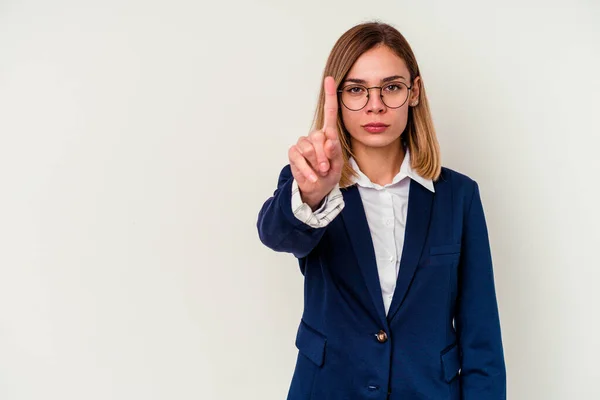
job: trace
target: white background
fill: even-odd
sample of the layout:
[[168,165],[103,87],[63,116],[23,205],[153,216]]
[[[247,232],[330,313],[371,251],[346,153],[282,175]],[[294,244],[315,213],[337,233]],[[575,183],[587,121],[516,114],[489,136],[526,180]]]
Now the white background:
[[595,0],[482,2],[478,1],[305,1],[297,2],[267,1],[205,2],[178,0],[31,1],[0,0],[0,400],[191,399],[285,399],[297,352],[293,344],[302,309],[302,276],[292,255],[273,252],[259,242],[255,223],[260,206],[273,192],[289,146],[309,130],[325,59],[338,37],[352,25],[376,18],[396,26],[411,44],[419,62],[443,152],[443,164],[479,181],[490,232],[507,367],[509,400],[600,399],[600,309],[599,115],[600,111],[600,4]]

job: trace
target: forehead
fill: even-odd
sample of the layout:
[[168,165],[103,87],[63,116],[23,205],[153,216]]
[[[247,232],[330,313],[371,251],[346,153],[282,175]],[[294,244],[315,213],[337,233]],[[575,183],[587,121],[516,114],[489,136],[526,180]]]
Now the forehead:
[[397,56],[392,50],[385,46],[380,46],[369,50],[361,55],[353,65],[347,75],[346,79],[362,79],[368,82],[377,83],[383,78],[394,75],[400,75],[409,80],[409,72],[404,60]]

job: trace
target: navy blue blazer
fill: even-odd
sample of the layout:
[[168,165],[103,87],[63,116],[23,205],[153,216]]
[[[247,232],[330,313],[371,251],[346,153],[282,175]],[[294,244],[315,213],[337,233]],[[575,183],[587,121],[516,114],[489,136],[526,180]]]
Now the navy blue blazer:
[[395,292],[386,317],[372,241],[360,195],[356,185],[341,189],[346,204],[341,213],[325,228],[313,228],[296,219],[291,208],[292,176],[290,166],[286,165],[281,172],[275,194],[265,202],[258,215],[257,228],[261,243],[276,251],[292,253],[298,260],[304,279],[304,307],[295,342],[299,352],[287,400],[341,400],[366,399],[399,400],[426,399],[497,400],[506,398],[505,366],[488,233],[478,186],[473,179],[447,168],[442,168],[441,178],[434,183],[435,194],[414,181],[410,182],[406,232]]

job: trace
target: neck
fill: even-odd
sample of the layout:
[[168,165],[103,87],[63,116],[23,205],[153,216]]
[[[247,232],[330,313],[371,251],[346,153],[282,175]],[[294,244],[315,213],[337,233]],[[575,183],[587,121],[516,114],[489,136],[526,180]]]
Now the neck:
[[390,183],[400,170],[401,165],[404,159],[405,153],[404,149],[401,144],[399,139],[385,147],[377,148],[364,146],[357,142],[352,143],[354,157],[360,169],[372,182],[382,186]]

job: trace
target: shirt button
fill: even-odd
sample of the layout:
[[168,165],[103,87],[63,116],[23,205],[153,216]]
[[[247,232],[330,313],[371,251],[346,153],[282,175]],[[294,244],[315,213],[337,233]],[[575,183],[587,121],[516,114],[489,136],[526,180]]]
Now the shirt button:
[[393,256],[392,255],[389,259],[390,262],[393,262],[394,260]]
[[378,342],[383,343],[384,343],[387,341],[388,337],[385,331],[381,330],[376,334],[376,335]]
[[385,221],[386,226],[390,226],[392,224],[392,220],[389,219]]

